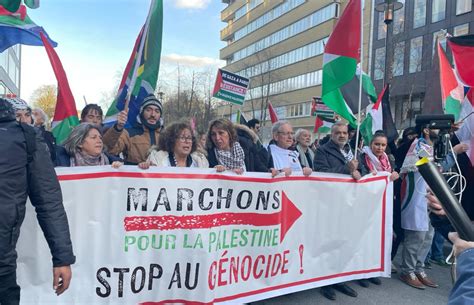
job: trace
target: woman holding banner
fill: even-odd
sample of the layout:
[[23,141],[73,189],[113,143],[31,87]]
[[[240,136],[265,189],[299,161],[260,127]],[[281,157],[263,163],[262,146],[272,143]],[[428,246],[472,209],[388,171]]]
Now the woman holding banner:
[[248,168],[253,167],[250,163],[250,156],[244,152],[244,150],[240,144],[237,132],[234,126],[230,120],[223,118],[212,121],[209,128],[207,146],[208,144],[207,152],[208,151],[209,164],[211,168],[215,168],[217,172],[222,172],[228,170],[238,174],[243,174]]
[[147,169],[151,166],[170,167],[185,167],[208,168],[209,164],[206,158],[203,154],[196,151],[197,147],[197,142],[190,125],[184,122],[178,122],[170,125],[161,133],[158,144],[158,147],[153,147],[146,161],[138,164],[141,169]]
[[[363,152],[360,156],[360,161],[367,171],[373,173],[374,175],[378,172],[387,172],[391,173],[390,177],[390,181],[398,180],[399,176],[398,174],[394,169],[394,164],[391,163],[389,158],[385,152],[388,144],[388,140],[386,135],[381,131],[377,131],[374,135],[370,143],[370,147],[366,146],[362,149]],[[360,285],[364,287],[368,287],[370,282],[377,285],[381,284],[380,278],[370,278],[357,281]]]
[[59,146],[56,146],[56,167],[92,166],[111,165],[113,168],[117,168],[124,164],[123,163],[120,158],[109,155],[104,151],[104,146],[101,133],[98,126],[88,123],[84,123],[75,127],[63,144],[63,147]]

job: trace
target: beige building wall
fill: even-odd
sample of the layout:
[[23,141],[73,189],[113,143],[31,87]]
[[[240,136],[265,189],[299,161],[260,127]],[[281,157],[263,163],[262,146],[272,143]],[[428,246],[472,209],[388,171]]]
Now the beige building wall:
[[[242,70],[257,64],[282,55],[325,38],[329,37],[348,0],[336,1],[330,0],[222,0],[228,5],[221,13],[221,20],[227,24],[221,31],[221,40],[227,43],[227,46],[220,50],[220,58],[228,64],[222,69],[245,76]],[[303,84],[292,82],[293,87],[271,95],[263,94],[263,105],[266,106],[266,96],[276,110],[280,119],[288,120],[295,128],[306,128],[312,132],[315,119],[310,113],[312,96],[321,96],[321,81]],[[233,54],[263,39],[328,6],[335,7],[334,14],[326,14],[327,20],[311,28],[300,27],[303,31],[281,41],[247,57],[235,60]],[[272,83],[280,82],[313,72],[320,74],[322,81],[322,73],[323,55],[321,50],[319,54],[300,60],[263,74],[250,77],[250,87],[253,88]],[[253,94],[247,94],[247,99],[243,106],[232,105],[232,110],[229,105],[223,104],[218,110],[219,115],[230,117],[230,113],[236,113],[239,108],[248,120],[254,117],[261,119],[262,98],[255,98]],[[244,36],[239,39],[235,39],[235,33],[255,20],[272,10],[280,9],[285,2],[294,3],[300,2],[299,5]],[[367,71],[370,48],[370,30],[372,22],[372,1],[366,1],[364,12],[364,71]],[[234,18],[238,9],[248,11],[239,18]],[[267,132],[272,123],[268,120],[261,123],[266,126]]]

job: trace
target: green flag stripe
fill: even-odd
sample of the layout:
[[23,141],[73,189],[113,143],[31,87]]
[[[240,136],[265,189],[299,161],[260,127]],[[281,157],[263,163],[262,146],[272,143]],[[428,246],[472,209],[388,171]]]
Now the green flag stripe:
[[357,62],[355,59],[347,57],[339,56],[325,63],[323,67],[322,99],[324,103],[338,114],[350,122],[351,126],[356,124],[353,114],[348,110],[347,105],[341,90],[342,87],[347,84],[354,78],[357,66]]
[[445,113],[449,114],[453,114],[455,117],[456,122],[459,118],[459,115],[461,111],[461,102],[455,99],[450,95],[451,96],[448,96],[445,102]]
[[341,87],[350,81],[351,81],[355,74],[357,66],[357,62],[355,59],[346,57],[340,56],[328,62],[323,65],[323,83],[322,94],[323,96],[328,93]]
[[369,113],[361,124],[360,129],[360,133],[362,134],[364,141],[365,144],[368,145],[372,139],[372,117]]
[[330,92],[328,93],[322,97],[324,103],[338,114],[347,120],[352,124],[356,124],[353,114],[351,114],[346,106],[346,103],[342,94],[339,89],[337,89]]
[[79,120],[77,116],[70,116],[65,119],[57,123],[57,124],[53,129],[52,127],[52,132],[55,138],[57,143],[60,144],[67,138],[72,130],[75,126],[79,125]]

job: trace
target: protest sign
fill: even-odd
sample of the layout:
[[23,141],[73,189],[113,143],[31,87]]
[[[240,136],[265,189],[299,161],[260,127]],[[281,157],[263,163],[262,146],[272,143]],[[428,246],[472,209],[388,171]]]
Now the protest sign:
[[221,69],[218,69],[216,80],[213,92],[213,96],[220,99],[234,104],[241,105],[243,104],[249,83],[249,79],[238,75],[233,73],[228,72]]
[[357,182],[345,175],[325,174],[271,178],[269,174],[248,173],[244,175],[218,174],[212,169],[153,169],[145,171],[126,166],[118,171],[108,167],[57,168],[69,221],[77,262],[73,266],[73,279],[69,290],[58,298],[51,289],[51,260],[49,251],[30,207],[23,225],[19,244],[18,277],[23,290],[22,304],[138,304],[153,305],[169,303],[203,304],[248,302],[353,279],[390,275],[391,222],[392,216],[392,186],[386,175],[368,176]]

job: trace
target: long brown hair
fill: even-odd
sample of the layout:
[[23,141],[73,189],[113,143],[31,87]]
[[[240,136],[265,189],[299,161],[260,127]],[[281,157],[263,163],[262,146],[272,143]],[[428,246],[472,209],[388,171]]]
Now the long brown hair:
[[216,147],[212,140],[211,133],[212,128],[216,127],[214,128],[225,130],[229,135],[229,143],[230,147],[232,147],[234,143],[238,141],[238,137],[237,132],[232,122],[229,120],[225,118],[219,118],[221,119],[216,119],[210,122],[207,138],[207,143],[206,143],[208,148],[212,148]]

